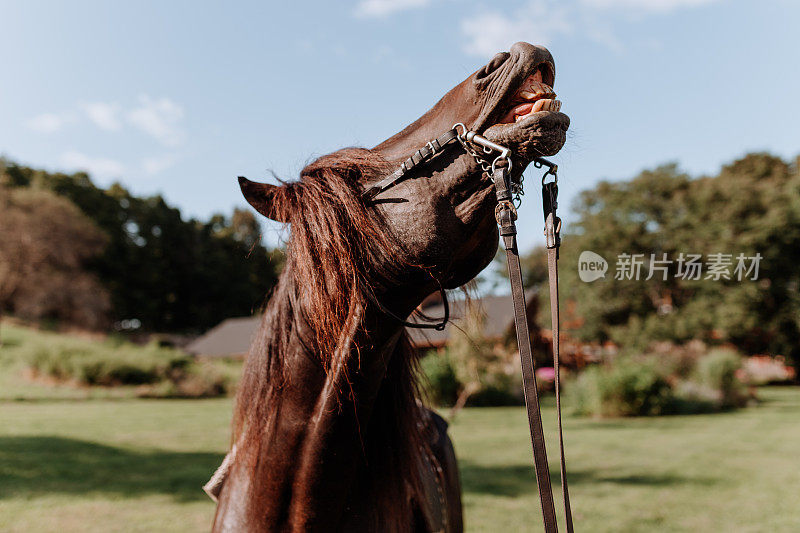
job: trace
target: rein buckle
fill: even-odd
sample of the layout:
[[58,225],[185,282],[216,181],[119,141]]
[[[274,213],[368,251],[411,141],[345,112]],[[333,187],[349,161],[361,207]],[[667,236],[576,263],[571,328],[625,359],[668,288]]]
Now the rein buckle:
[[510,211],[511,215],[511,220],[516,221],[518,217],[517,210],[512,201],[508,200],[500,200],[495,207],[495,218],[498,225],[502,227],[502,215],[504,211]]

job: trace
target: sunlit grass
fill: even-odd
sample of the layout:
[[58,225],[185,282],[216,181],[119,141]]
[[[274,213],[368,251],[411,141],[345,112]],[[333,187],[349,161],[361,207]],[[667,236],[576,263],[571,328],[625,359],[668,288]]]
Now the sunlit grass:
[[121,400],[0,402],[0,532],[81,531],[99,532],[116,531],[200,531],[208,529],[214,506],[199,487],[220,462],[227,444],[230,400]]
[[[231,399],[167,400],[108,399],[43,401],[0,401],[0,532],[204,531],[208,529],[215,508],[200,488],[221,460],[227,446]],[[800,459],[796,456],[800,435],[800,388],[761,389],[762,405],[724,414],[616,420],[565,419],[565,428],[573,504],[577,531],[800,531],[800,508],[795,501],[800,489]],[[450,428],[461,464],[467,531],[537,531],[541,529],[525,415],[520,407],[463,410]],[[554,411],[549,404],[544,408],[545,430],[554,437]],[[548,441],[552,471],[557,479],[557,449],[552,438]]]
[[[800,438],[800,388],[761,389],[762,405],[724,414],[609,420],[565,419],[565,433],[572,504],[577,531],[644,531],[800,531],[800,511],[794,495],[800,492],[800,459],[797,454],[797,443]],[[514,531],[541,530],[539,508],[531,466],[531,452],[524,411],[520,409],[467,409],[451,428],[461,465],[468,531]],[[548,407],[544,413],[552,480],[558,481],[557,448],[553,409]]]

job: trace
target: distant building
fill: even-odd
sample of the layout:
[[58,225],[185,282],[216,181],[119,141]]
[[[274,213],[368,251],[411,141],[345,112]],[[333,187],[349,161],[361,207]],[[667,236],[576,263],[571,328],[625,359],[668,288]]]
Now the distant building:
[[194,355],[210,357],[243,357],[247,354],[252,338],[260,323],[261,317],[242,317],[238,318],[228,318],[186,346],[185,350]]
[[[247,354],[252,338],[260,324],[261,317],[251,317],[231,318],[225,320],[189,344],[185,349],[191,354],[208,357],[242,357]],[[485,337],[490,340],[501,341],[514,335],[514,321],[512,300],[510,294],[472,299],[472,304],[480,307],[487,317],[484,326]],[[413,345],[421,350],[440,349],[446,346],[452,333],[463,319],[466,301],[462,300],[450,301],[451,321],[443,331],[407,328]],[[432,295],[423,302],[419,309],[427,316],[436,319],[443,316],[445,311],[438,293]],[[526,295],[528,320],[531,328],[532,338],[537,338],[539,329],[534,321],[538,306],[535,291],[528,291]],[[418,318],[413,320],[422,321]]]

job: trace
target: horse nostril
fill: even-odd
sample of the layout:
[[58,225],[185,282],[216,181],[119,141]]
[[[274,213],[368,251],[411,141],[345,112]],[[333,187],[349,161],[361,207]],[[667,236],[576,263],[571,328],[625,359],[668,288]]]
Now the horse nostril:
[[500,52],[494,56],[486,66],[477,73],[476,77],[479,79],[483,78],[487,76],[499,68],[511,55],[507,52]]

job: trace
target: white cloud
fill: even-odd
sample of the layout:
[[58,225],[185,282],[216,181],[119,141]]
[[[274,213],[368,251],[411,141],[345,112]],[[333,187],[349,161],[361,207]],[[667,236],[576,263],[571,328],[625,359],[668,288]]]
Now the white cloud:
[[91,122],[101,129],[108,131],[115,131],[120,129],[121,125],[119,118],[120,108],[118,104],[99,102],[81,104],[82,109]]
[[546,45],[559,36],[572,34],[581,35],[619,53],[624,47],[609,24],[621,13],[658,14],[681,8],[690,8],[717,2],[722,0],[560,0],[530,0],[515,12],[509,14],[498,9],[485,9],[482,13],[461,19],[461,32],[466,38],[463,48],[466,53],[486,58],[502,50],[507,50],[515,41],[525,41]]
[[178,161],[179,157],[177,154],[166,154],[161,156],[145,157],[142,161],[142,168],[145,173],[149,175],[154,175],[162,172],[173,166]]
[[361,0],[357,6],[354,13],[357,17],[368,18],[381,18],[400,11],[424,7],[429,4],[430,0]]
[[62,154],[59,159],[60,165],[72,169],[85,171],[93,176],[107,178],[114,178],[119,177],[125,172],[125,167],[119,162],[113,159],[101,157],[93,157],[77,151],[67,151]]
[[617,8],[636,9],[642,11],[664,12],[685,7],[694,7],[712,3],[718,0],[580,0],[586,6],[602,9]]
[[183,107],[166,97],[154,99],[146,95],[141,95],[139,106],[127,113],[127,120],[133,125],[154,138],[165,146],[177,146],[183,142],[184,134],[180,126],[184,115]]
[[559,4],[550,3],[543,0],[533,0],[511,16],[505,15],[498,11],[487,11],[461,21],[461,30],[467,39],[463,49],[469,54],[484,57],[490,57],[499,51],[506,50],[516,41],[524,41],[547,45],[557,34],[570,34],[573,30],[573,25],[566,9]]
[[68,112],[64,113],[43,113],[28,120],[25,124],[29,129],[39,133],[54,133],[58,131],[68,124],[74,121],[75,117],[73,113]]

